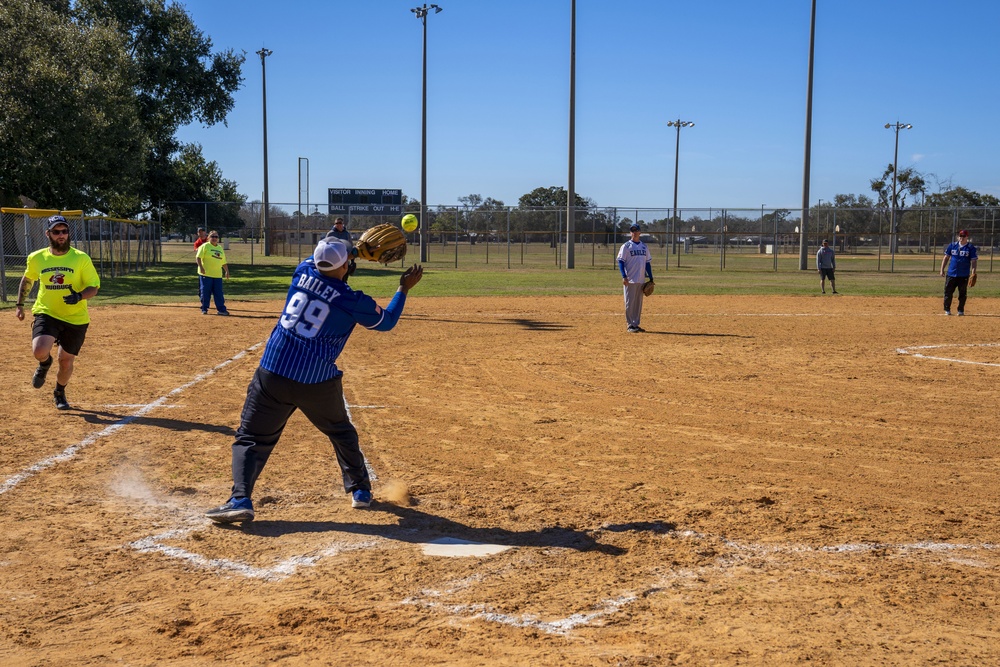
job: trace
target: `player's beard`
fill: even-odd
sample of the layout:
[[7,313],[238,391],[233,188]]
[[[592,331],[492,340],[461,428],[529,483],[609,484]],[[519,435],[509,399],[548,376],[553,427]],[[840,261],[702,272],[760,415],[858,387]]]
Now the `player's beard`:
[[67,252],[70,246],[69,236],[67,234],[62,241],[57,240],[57,238],[49,237],[51,250],[61,253]]

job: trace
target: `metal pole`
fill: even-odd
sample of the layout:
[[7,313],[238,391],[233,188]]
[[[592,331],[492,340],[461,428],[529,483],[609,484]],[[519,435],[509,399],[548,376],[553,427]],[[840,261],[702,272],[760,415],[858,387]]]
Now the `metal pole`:
[[[679,141],[681,125],[681,121],[679,118],[676,122],[675,157],[675,166],[673,196],[673,221],[676,232],[677,211],[678,203],[678,184],[679,162]],[[674,254],[677,254],[677,242],[675,233],[673,249]]]
[[810,39],[808,62],[806,119],[804,158],[802,207],[802,217],[800,230],[799,269],[804,271],[808,269],[808,251],[806,233],[808,226],[811,153],[811,136],[813,89],[813,71],[816,13],[816,0],[812,0],[811,6]]
[[893,167],[892,198],[891,205],[890,228],[890,251],[891,255],[890,272],[894,272],[894,262],[896,246],[896,209],[898,158],[898,151],[899,123],[897,122],[895,128],[895,143]]
[[442,8],[435,4],[429,5],[425,4],[410,10],[421,20],[422,26],[422,108],[421,131],[421,189],[419,219],[419,241],[421,262],[428,262],[428,250],[429,226],[427,220],[427,181],[426,176],[427,166],[427,14],[433,9],[435,13],[441,12]]
[[566,269],[575,269],[575,245],[574,241],[575,231],[575,78],[576,45],[576,0],[571,1],[571,21],[569,103],[569,136],[568,159],[567,228],[566,263]]
[[266,68],[265,59],[273,53],[270,49],[263,48],[256,52],[260,57],[262,65],[262,88],[263,110],[263,215],[264,250],[264,256],[270,256],[271,250],[269,234],[269,217],[268,154],[267,127],[266,82]]

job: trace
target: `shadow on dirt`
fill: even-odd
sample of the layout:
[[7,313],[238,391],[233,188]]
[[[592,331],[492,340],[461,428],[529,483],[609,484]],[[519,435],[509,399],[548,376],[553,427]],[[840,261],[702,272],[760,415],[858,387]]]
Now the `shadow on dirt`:
[[620,555],[626,553],[625,549],[597,542],[589,532],[557,526],[543,528],[537,531],[513,531],[497,528],[478,528],[411,508],[382,503],[373,506],[370,511],[380,511],[396,515],[400,519],[397,525],[376,525],[348,522],[274,521],[257,521],[240,524],[220,524],[216,527],[240,530],[246,533],[263,537],[276,537],[297,533],[342,532],[380,537],[403,542],[420,544],[444,537],[452,537],[479,543],[516,547],[563,548],[586,552],[595,551],[610,555]]

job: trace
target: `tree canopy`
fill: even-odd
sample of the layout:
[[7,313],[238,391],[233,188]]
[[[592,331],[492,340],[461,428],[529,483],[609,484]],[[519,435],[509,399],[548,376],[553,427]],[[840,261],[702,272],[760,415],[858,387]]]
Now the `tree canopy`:
[[211,125],[224,121],[234,104],[233,95],[242,83],[241,68],[246,56],[229,50],[213,54],[211,40],[196,27],[182,5],[161,0],[75,0],[4,0],[0,5],[0,26],[32,26],[25,30],[0,29],[0,203],[16,205],[21,195],[47,207],[84,209],[125,217],[152,210],[161,201],[238,195],[232,182],[223,180],[216,164],[202,159],[200,145],[182,145],[175,136],[179,127],[195,122]]

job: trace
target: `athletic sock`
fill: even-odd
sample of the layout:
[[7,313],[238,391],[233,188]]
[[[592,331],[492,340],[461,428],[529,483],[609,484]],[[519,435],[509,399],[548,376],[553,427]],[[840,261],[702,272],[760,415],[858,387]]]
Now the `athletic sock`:
[[64,393],[65,391],[66,385],[60,384],[57,382],[56,384],[55,393],[60,394]]
[[39,366],[46,368],[50,367],[53,361],[53,358],[50,354],[47,361],[43,362],[39,362]]

